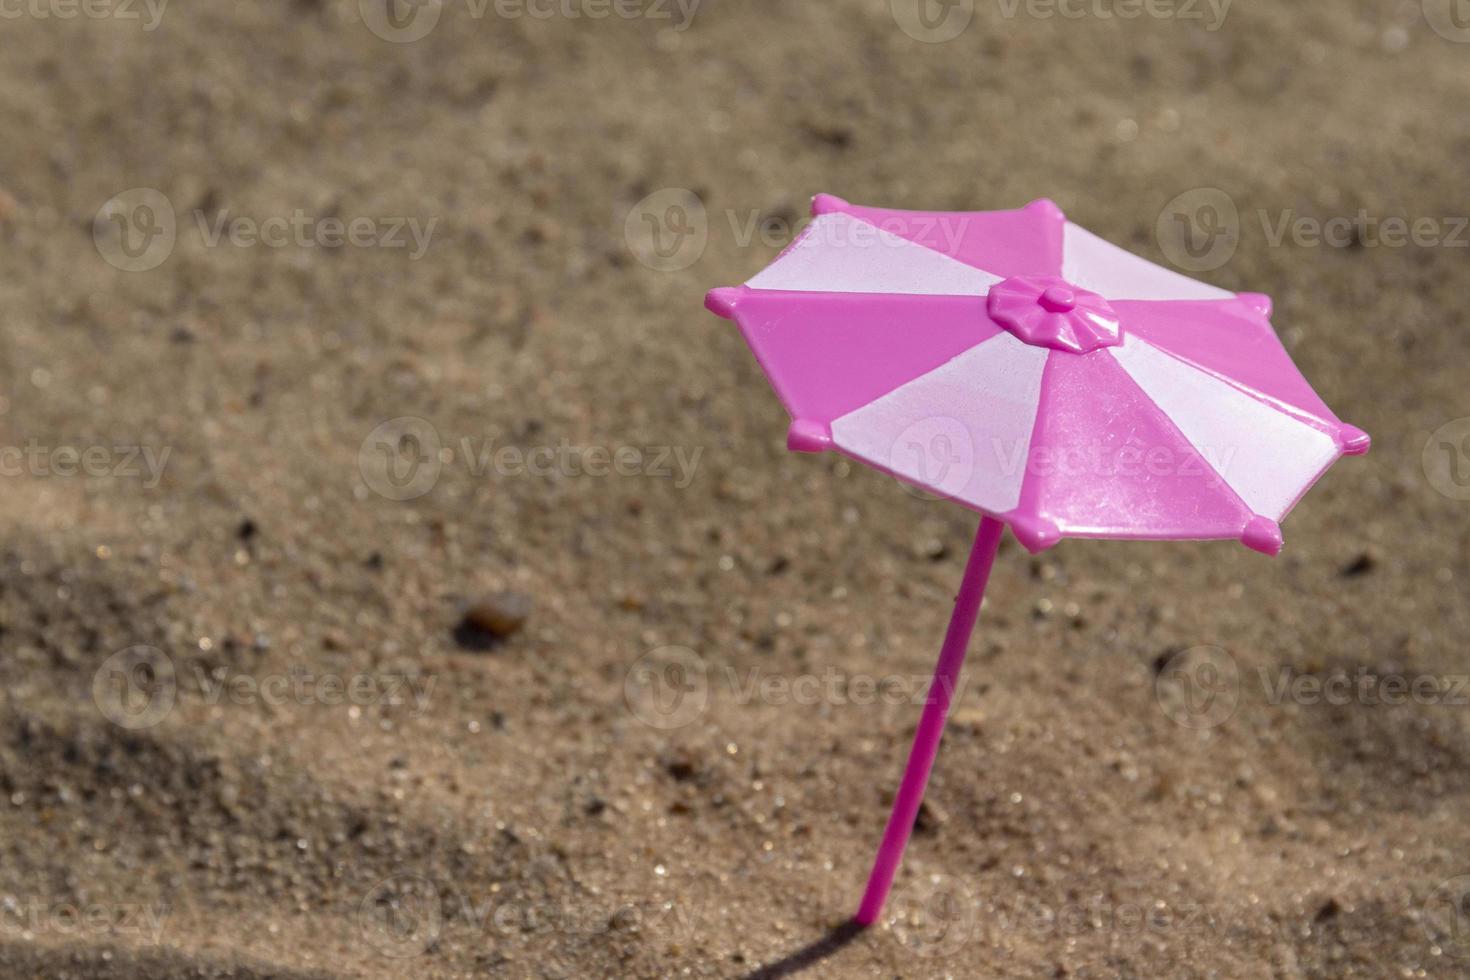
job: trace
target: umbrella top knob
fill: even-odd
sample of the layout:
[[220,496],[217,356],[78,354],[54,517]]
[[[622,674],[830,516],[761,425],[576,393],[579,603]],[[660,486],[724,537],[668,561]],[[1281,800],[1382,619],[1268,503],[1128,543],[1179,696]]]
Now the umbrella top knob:
[[999,282],[989,289],[986,310],[995,322],[1029,345],[1083,354],[1101,347],[1116,346],[1122,343],[1122,333],[1117,314],[1105,298],[1054,276],[1018,276]]
[[1075,293],[1069,286],[1062,284],[1048,286],[1040,296],[1040,304],[1051,312],[1070,312],[1076,308],[1077,302]]

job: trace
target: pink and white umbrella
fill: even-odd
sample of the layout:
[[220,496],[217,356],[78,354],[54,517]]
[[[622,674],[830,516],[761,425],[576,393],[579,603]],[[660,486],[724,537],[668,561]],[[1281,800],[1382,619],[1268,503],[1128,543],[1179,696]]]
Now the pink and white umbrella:
[[1369,436],[1337,419],[1304,379],[1274,333],[1268,296],[1228,292],[1152,264],[1075,225],[1051,201],[1039,200],[1017,210],[963,213],[901,211],[857,206],[819,194],[810,226],[773,263],[741,287],[712,289],[705,305],[737,324],[792,417],[787,445],[800,452],[834,449],[984,514],[900,791],[857,920],[869,925],[880,911],[917,813],[999,537],[1005,525],[1034,553],[1066,536],[1180,540],[1233,538],[1271,556],[1281,549],[1280,520],[1339,456],[1367,452]]

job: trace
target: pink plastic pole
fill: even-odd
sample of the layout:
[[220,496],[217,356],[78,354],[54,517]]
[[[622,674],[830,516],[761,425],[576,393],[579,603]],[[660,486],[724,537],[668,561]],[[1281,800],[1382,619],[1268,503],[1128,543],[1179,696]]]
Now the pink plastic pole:
[[925,790],[943,731],[990,572],[1005,525],[988,516],[981,519],[934,674],[934,680],[920,720],[900,787],[855,921],[862,926],[872,925],[880,914],[909,839]]

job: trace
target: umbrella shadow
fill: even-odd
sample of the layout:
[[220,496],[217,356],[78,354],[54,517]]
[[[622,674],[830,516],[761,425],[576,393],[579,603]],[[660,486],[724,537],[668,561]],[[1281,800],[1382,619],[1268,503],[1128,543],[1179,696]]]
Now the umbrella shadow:
[[793,952],[777,962],[764,966],[743,976],[740,980],[776,980],[794,975],[813,966],[847,946],[867,929],[853,920],[847,920],[813,942]]

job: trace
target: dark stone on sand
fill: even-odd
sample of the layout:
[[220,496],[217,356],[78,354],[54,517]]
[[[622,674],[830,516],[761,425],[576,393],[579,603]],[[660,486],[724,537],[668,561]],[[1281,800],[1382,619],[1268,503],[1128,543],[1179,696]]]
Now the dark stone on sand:
[[682,753],[666,759],[664,763],[664,767],[668,774],[676,780],[681,782],[691,780],[698,774],[699,768],[691,756]]
[[519,593],[506,591],[491,594],[467,607],[462,618],[454,630],[455,641],[463,648],[478,651],[488,650],[521,630],[529,617],[532,605],[529,597]]
[[921,836],[934,836],[948,820],[948,815],[941,807],[927,799],[922,801],[914,822],[913,832]]
[[1155,675],[1161,674],[1176,654],[1180,652],[1180,648],[1172,647],[1165,650],[1156,656],[1152,663],[1152,670]]

